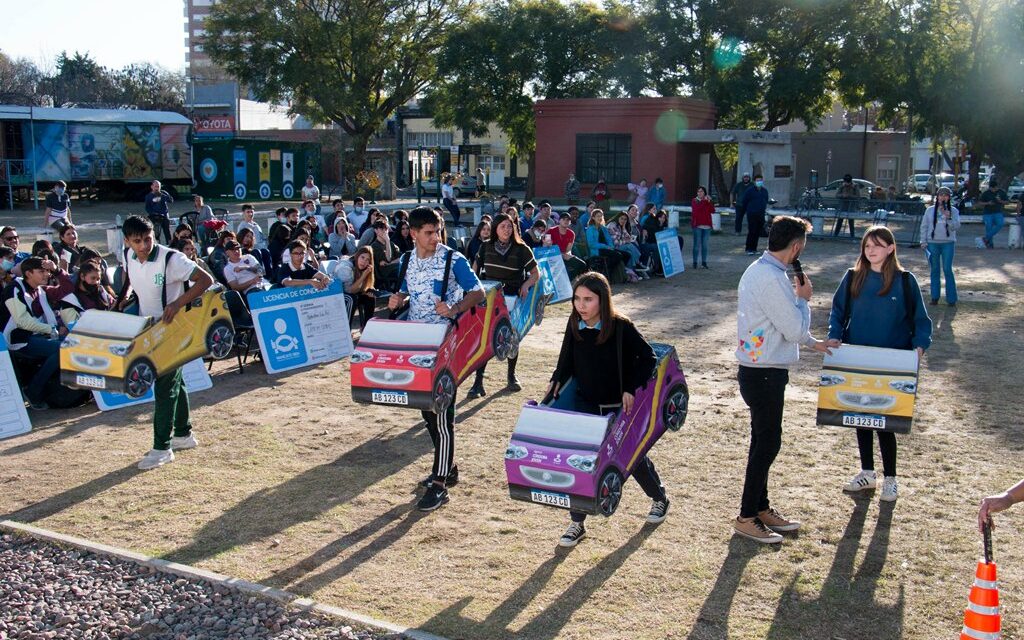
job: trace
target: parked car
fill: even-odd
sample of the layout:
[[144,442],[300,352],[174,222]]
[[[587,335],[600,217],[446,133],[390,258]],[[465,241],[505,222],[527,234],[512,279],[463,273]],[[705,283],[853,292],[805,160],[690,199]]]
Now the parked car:
[[905,184],[905,188],[906,192],[911,193],[925,192],[927,189],[927,185],[930,177],[930,173],[924,172],[922,173],[916,173],[908,178]]
[[1006,189],[1009,198],[1021,198],[1024,194],[1024,181],[1019,177],[1014,177]]
[[351,358],[350,376],[353,400],[360,403],[385,404],[442,413],[454,399],[457,386],[468,376],[493,357],[503,360],[516,353],[518,348],[518,336],[510,320],[504,297],[496,282],[485,283],[485,301],[465,312],[449,323],[439,324],[403,320],[371,319],[363,330]]
[[[477,177],[468,174],[462,176],[453,186],[453,192],[456,198],[460,198],[464,195],[469,198],[475,194],[477,187]],[[420,183],[420,193],[424,196],[440,195],[439,182],[435,179],[430,181],[424,180]]]
[[575,383],[571,379],[557,397],[547,397],[539,404],[530,401],[521,411],[505,453],[505,466],[510,495],[514,499],[592,514],[613,515],[619,503],[624,483],[640,460],[667,430],[678,431],[683,425],[687,416],[689,397],[688,387],[675,350],[671,345],[654,343],[653,348],[658,360],[651,379],[635,393],[635,401],[631,411],[604,416],[575,412]]
[[230,354],[234,341],[234,328],[222,285],[215,285],[178,313],[169,324],[155,318],[108,311],[90,310],[84,312],[62,343],[60,353],[61,381],[67,387],[124,393],[133,398],[143,397],[158,377],[206,354],[220,360]]
[[[837,198],[838,191],[843,182],[840,178],[840,180],[835,180],[818,189],[818,193],[822,198],[831,199]],[[858,188],[859,192],[861,198],[868,198],[878,185],[866,180],[854,178],[853,181]]]

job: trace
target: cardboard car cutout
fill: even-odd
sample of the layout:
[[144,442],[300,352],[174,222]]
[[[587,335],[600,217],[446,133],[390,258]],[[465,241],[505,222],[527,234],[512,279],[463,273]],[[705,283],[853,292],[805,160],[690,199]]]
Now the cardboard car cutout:
[[822,425],[863,428],[909,434],[912,426],[918,382],[919,359],[916,350],[891,349],[844,344],[825,357],[820,377],[817,422]]
[[157,378],[197,358],[208,355],[220,360],[230,354],[234,340],[234,326],[226,305],[223,287],[216,285],[177,313],[170,324],[155,318],[101,310],[86,310],[62,343],[60,354],[61,382],[68,387],[123,393],[133,398],[140,398],[151,388]]
[[540,404],[530,402],[522,409],[505,454],[505,465],[510,495],[514,499],[592,514],[613,515],[619,503],[624,483],[640,460],[667,430],[678,431],[683,425],[687,415],[689,398],[688,387],[674,347],[664,344],[652,343],[658,361],[651,379],[634,393],[635,399],[632,410],[603,416],[581,413],[574,410],[575,384],[571,379],[555,399],[546,399]]
[[[554,294],[553,288],[548,281],[542,279],[531,288],[524,299],[520,299],[516,296],[505,296],[506,306],[509,310],[509,318],[518,337],[515,350],[509,357],[517,357],[519,345],[532,328],[541,324],[544,314],[544,309]],[[489,285],[491,281],[484,281]],[[493,284],[500,287],[497,282]]]
[[494,282],[484,282],[485,301],[461,314],[455,320],[441,324],[401,320],[371,319],[363,330],[350,359],[350,373],[353,400],[362,403],[384,404],[438,412],[443,412],[454,399],[457,387],[468,376],[493,357],[503,361],[518,350],[518,336],[511,322],[501,289]]

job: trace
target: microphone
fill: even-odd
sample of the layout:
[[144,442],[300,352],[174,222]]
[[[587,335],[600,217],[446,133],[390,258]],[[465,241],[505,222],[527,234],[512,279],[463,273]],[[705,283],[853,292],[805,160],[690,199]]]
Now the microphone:
[[794,259],[792,263],[795,273],[801,286],[805,284],[805,277],[803,271],[802,266],[799,259]]

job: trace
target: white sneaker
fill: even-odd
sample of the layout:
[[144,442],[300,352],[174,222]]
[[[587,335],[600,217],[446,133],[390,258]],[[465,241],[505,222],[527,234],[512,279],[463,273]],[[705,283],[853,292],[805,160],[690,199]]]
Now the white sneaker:
[[198,441],[191,432],[188,436],[180,437],[173,437],[171,440],[171,449],[176,451],[191,449],[196,447],[199,445]]
[[847,492],[857,492],[870,489],[875,489],[877,485],[877,479],[876,472],[872,470],[862,470],[849,481],[842,489]]
[[173,450],[161,450],[153,449],[148,452],[138,464],[139,470],[148,470],[156,468],[168,463],[173,462],[174,458]]
[[883,482],[883,487],[880,499],[886,502],[893,502],[897,500],[898,494],[898,485],[896,477],[885,476]]

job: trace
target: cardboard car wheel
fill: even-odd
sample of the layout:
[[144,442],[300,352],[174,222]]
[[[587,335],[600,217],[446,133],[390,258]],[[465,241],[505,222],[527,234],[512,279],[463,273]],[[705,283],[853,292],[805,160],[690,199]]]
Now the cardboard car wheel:
[[455,392],[455,382],[451,373],[446,370],[439,374],[434,384],[434,401],[435,413],[439,414],[445,411],[454,400]]
[[622,475],[616,469],[609,469],[602,477],[598,487],[597,497],[600,513],[605,516],[611,516],[616,510],[621,498],[623,483]]
[[518,348],[516,335],[509,320],[506,317],[499,321],[494,331],[492,339],[492,344],[494,356],[497,360],[502,361],[510,357],[514,357],[517,352]]
[[541,294],[537,296],[534,311],[534,323],[536,326],[540,326],[542,322],[546,305],[545,295]]
[[229,355],[233,346],[235,334],[231,324],[225,321],[218,321],[213,324],[208,331],[206,339],[207,347],[211,356],[215,359],[223,359]]
[[684,425],[687,416],[689,395],[687,386],[684,384],[677,384],[670,389],[662,406],[662,420],[668,430],[677,431]]
[[129,397],[134,398],[139,398],[146,394],[155,382],[156,375],[155,368],[149,360],[143,358],[132,363],[129,368],[126,377],[126,392]]

